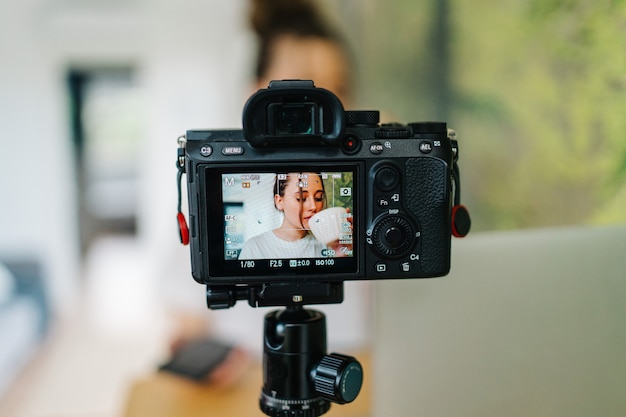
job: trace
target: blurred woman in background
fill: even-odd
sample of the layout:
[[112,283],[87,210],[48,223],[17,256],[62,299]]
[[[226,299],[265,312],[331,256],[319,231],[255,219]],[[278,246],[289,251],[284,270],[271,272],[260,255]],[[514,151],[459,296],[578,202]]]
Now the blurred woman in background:
[[310,0],[252,0],[249,21],[258,38],[258,52],[255,67],[255,84],[257,88],[266,88],[271,80],[292,79],[314,80],[316,87],[324,88],[336,94],[345,106],[351,100],[353,84],[352,57],[345,41],[334,28],[315,2]]

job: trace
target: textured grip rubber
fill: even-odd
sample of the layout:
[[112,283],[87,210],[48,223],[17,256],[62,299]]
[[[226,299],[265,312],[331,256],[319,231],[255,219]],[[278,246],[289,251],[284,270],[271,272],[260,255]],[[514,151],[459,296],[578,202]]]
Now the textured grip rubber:
[[423,272],[434,276],[448,274],[450,267],[450,242],[451,230],[450,207],[450,191],[447,186],[449,175],[447,165],[441,160],[433,158],[412,158],[406,162],[405,201],[408,210],[413,213],[420,223],[421,256],[420,261]]

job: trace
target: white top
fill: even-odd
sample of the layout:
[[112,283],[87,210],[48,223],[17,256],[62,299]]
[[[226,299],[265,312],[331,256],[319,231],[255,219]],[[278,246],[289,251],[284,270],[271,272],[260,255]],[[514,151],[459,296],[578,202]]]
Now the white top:
[[304,237],[296,241],[286,241],[279,238],[271,230],[253,237],[246,241],[238,259],[263,259],[286,258],[316,258],[322,256],[322,250],[327,248],[310,233]]

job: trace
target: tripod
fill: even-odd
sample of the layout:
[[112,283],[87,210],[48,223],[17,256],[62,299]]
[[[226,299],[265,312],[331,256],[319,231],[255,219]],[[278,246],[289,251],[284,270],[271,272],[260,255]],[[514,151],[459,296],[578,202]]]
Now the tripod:
[[355,358],[337,353],[326,355],[326,325],[324,313],[297,306],[289,306],[284,309],[271,312],[265,316],[264,329],[263,373],[264,382],[260,399],[260,408],[266,414],[273,417],[316,417],[328,412],[331,402],[342,404],[353,401],[359,393],[362,383],[363,373],[361,365]]
[[280,306],[285,308],[266,314],[264,324],[263,375],[264,382],[260,398],[260,409],[270,417],[317,417],[328,411],[332,402],[343,404],[351,402],[358,396],[362,383],[363,373],[362,366],[355,358],[338,353],[326,354],[326,322],[324,314],[318,311],[304,308],[302,302],[306,300],[311,304],[333,304],[343,302],[343,282],[330,283],[265,284],[260,287],[207,287],[207,303],[210,308],[230,308],[239,300],[247,300],[252,307]]

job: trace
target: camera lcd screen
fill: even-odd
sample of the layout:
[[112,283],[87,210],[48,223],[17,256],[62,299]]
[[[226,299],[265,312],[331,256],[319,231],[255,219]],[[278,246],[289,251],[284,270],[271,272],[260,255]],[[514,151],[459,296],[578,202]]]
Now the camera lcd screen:
[[[211,174],[215,186],[219,185],[222,210],[219,221],[210,221],[211,231],[221,228],[223,239],[219,244],[215,238],[212,243],[210,269],[218,275],[242,275],[247,277],[257,275],[299,275],[303,273],[355,273],[357,269],[355,231],[358,215],[356,208],[356,166],[333,167],[329,169],[275,168],[272,172],[256,171],[252,172],[220,170]],[[221,255],[219,261],[215,256],[221,248]]]

